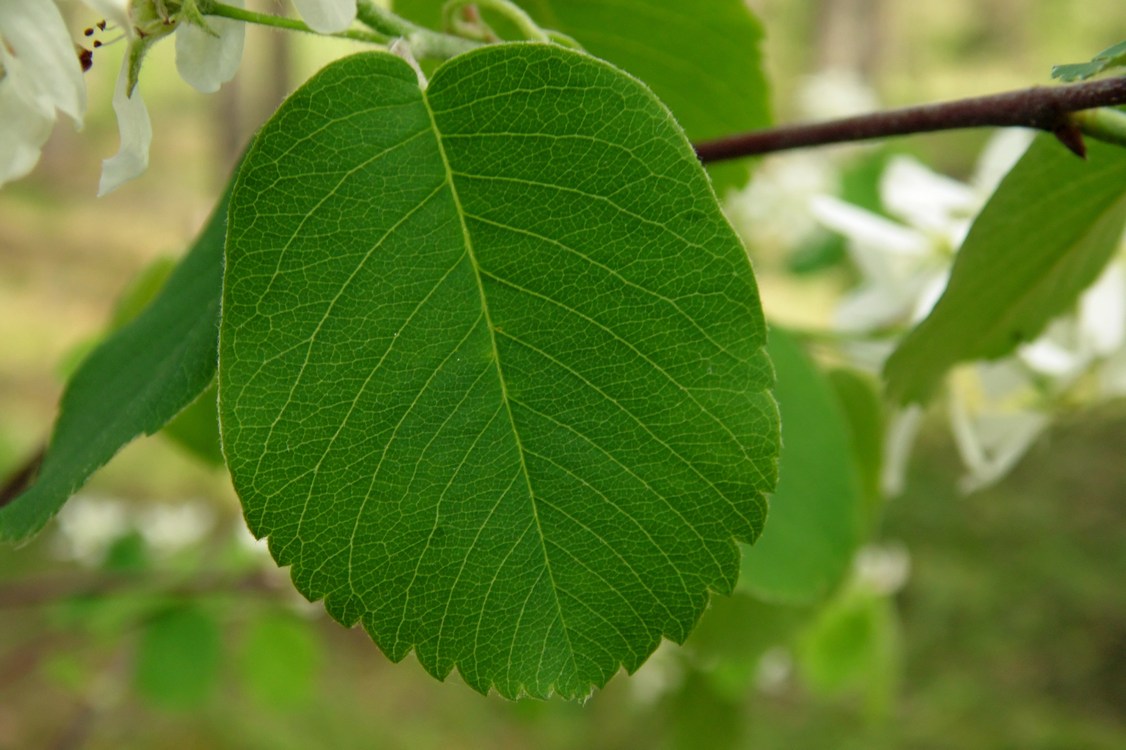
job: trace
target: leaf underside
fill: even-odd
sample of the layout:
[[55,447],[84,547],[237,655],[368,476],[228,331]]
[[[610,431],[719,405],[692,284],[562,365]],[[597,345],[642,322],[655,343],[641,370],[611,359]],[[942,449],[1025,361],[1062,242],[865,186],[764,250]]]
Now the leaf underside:
[[330,65],[292,96],[260,133],[238,177],[231,205],[220,348],[220,415],[225,453],[251,529],[291,571],[296,587],[344,624],[361,623],[388,657],[399,661],[413,649],[426,670],[443,679],[455,666],[472,687],[505,695],[583,697],[622,668],[636,670],[664,636],[682,641],[706,605],[709,591],[731,591],[739,568],[737,541],[752,541],[760,531],[776,471],[778,425],[762,316],[751,268],[683,134],[653,95],[634,79],[587,55],[545,45],[521,44],[486,47],[444,64],[423,93],[410,66],[386,53],[360,54]]

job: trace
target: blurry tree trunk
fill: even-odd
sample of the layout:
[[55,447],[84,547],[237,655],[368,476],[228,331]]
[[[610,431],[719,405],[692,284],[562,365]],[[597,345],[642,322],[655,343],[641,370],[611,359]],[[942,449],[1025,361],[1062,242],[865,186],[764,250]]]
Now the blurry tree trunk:
[[814,64],[815,70],[838,69],[852,71],[869,80],[879,73],[884,47],[884,12],[885,0],[813,0],[813,36],[815,48]]

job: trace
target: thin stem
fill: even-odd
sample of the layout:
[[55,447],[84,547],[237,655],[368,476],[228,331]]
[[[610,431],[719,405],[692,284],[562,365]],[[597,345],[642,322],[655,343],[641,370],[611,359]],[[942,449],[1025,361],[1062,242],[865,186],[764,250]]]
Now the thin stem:
[[385,34],[390,38],[401,37],[407,41],[414,56],[420,59],[424,58],[439,60],[447,59],[481,46],[480,42],[434,31],[415,24],[377,5],[371,0],[358,0],[357,5],[357,17],[360,22],[380,33]]
[[527,40],[549,43],[551,39],[545,31],[537,25],[533,19],[522,9],[508,0],[449,0],[443,8],[443,13],[447,28],[454,28],[455,15],[463,8],[469,5],[474,5],[491,10],[505,17],[517,27]]
[[1033,128],[1053,133],[1071,150],[1081,156],[1085,154],[1082,133],[1102,139],[1101,132],[1085,127],[1072,113],[1093,108],[1126,104],[1126,76],[1064,86],[1032,88],[993,95],[913,107],[819,123],[786,126],[741,134],[698,143],[695,147],[701,162],[708,163],[805,147],[866,140],[900,135],[984,126]]
[[346,39],[380,45],[386,45],[393,37],[376,32],[352,29],[332,34],[320,34],[302,22],[295,19],[250,11],[217,2],[208,2],[199,6],[203,14],[223,17],[255,24],[288,30]]

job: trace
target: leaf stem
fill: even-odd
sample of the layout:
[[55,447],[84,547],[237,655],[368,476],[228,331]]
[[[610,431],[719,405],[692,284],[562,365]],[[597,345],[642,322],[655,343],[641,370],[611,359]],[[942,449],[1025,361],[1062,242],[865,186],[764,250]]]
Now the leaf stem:
[[456,14],[467,5],[473,5],[491,10],[502,15],[517,26],[526,39],[545,43],[552,42],[551,38],[524,10],[508,0],[450,0],[443,6],[443,19],[447,28],[456,28]]
[[1063,86],[1035,87],[992,95],[912,107],[818,123],[785,126],[740,134],[694,144],[701,162],[710,163],[792,149],[918,133],[986,126],[1033,128],[1053,133],[1073,152],[1084,157],[1083,133],[1107,141],[1106,126],[1094,127],[1090,115],[1077,116],[1072,113],[1099,107],[1126,104],[1126,76]]
[[481,42],[431,30],[413,23],[381,7],[370,0],[357,0],[357,17],[360,22],[377,32],[391,38],[399,37],[407,41],[414,56],[420,59],[424,58],[439,60],[447,59],[481,46]]

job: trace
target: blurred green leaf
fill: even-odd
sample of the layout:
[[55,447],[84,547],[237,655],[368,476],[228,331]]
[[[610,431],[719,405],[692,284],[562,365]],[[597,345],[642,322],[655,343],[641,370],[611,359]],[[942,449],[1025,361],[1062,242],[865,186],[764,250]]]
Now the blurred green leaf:
[[829,603],[798,640],[796,654],[800,673],[811,688],[827,697],[853,692],[863,696],[866,710],[874,719],[884,716],[890,707],[896,687],[900,663],[900,650],[897,617],[891,601],[886,597],[862,590],[851,590]]
[[1053,66],[1051,73],[1052,78],[1068,82],[1087,79],[1116,67],[1126,66],[1126,39],[1098,53],[1091,62],[1074,64],[1068,64]]
[[320,640],[311,624],[287,612],[267,611],[250,622],[243,642],[240,661],[240,676],[249,691],[262,703],[277,709],[294,707],[304,702],[312,695],[315,677],[322,658]]
[[162,433],[200,460],[212,466],[222,466],[224,461],[220,442],[218,422],[217,389],[215,380],[190,404],[164,426]]
[[[543,27],[560,31],[576,39],[589,53],[608,61],[642,79],[671,110],[691,140],[698,141],[765,127],[771,124],[769,93],[761,49],[763,29],[745,0],[710,0],[704,3],[679,0],[524,0],[518,3]],[[440,24],[443,0],[394,0],[395,11],[433,28]],[[708,170],[719,193],[745,183],[749,174],[749,161],[711,165]],[[485,12],[496,31],[508,39],[521,38],[507,32],[504,23]]]
[[756,674],[761,657],[772,648],[788,644],[793,636],[817,612],[814,607],[767,603],[739,590],[729,596],[713,597],[711,604],[685,644],[685,650],[694,668],[708,675],[715,689],[733,698],[744,694]]
[[870,530],[873,526],[883,501],[881,486],[885,429],[885,415],[878,382],[875,378],[852,369],[836,368],[827,373],[828,381],[834,392],[847,426],[861,490],[864,498],[862,531]]
[[1001,358],[1022,343],[1035,339],[1053,318],[1068,310],[1098,276],[1118,246],[1126,216],[1126,150],[1090,141],[1087,161],[1080,160],[1057,143],[1051,135],[1042,134],[1006,176],[973,225],[955,260],[948,286],[930,315],[908,334],[887,362],[885,374],[889,396],[899,402],[923,402],[930,398],[948,369],[960,361]]
[[149,568],[150,561],[148,548],[143,536],[135,529],[115,540],[108,548],[102,566],[104,570],[117,573],[134,573],[141,572]]
[[0,540],[17,542],[38,532],[88,477],[135,437],[156,432],[203,391],[214,377],[227,201],[225,194],[198,238],[151,304],[136,318],[110,336],[87,357],[68,384],[61,401],[59,417],[36,482],[0,510]]
[[171,710],[188,710],[196,708],[208,699],[216,686],[221,662],[222,644],[220,628],[212,615],[200,608],[189,604],[172,607],[154,616],[144,624],[136,650],[134,666],[134,685],[139,694],[158,707]]
[[661,713],[665,720],[666,747],[672,750],[726,750],[738,747],[744,734],[744,714],[742,700],[715,689],[708,676],[695,670],[689,670],[678,690],[665,698]]
[[778,485],[771,499],[770,517],[760,538],[744,550],[740,588],[770,601],[793,603],[812,603],[828,595],[846,572],[858,541],[863,504],[848,426],[834,394],[821,371],[785,331],[775,327],[770,330],[767,349],[775,366],[777,381],[775,392],[782,418],[782,446]]
[[[259,133],[239,175],[231,203],[220,349],[220,412],[225,453],[251,529],[292,572],[297,588],[345,625],[360,622],[392,660],[415,651],[422,666],[441,678],[455,668],[476,689],[516,695],[582,697],[623,668],[635,670],[663,639],[684,640],[714,591],[731,591],[739,571],[737,540],[752,541],[762,524],[766,493],[773,486],[778,436],[765,329],[752,269],[684,135],[650,91],[606,62],[555,45],[489,45],[444,63],[421,92],[414,71],[397,56],[360,54],[330,64],[294,94]],[[300,161],[302,170],[278,172],[282,157]]]

